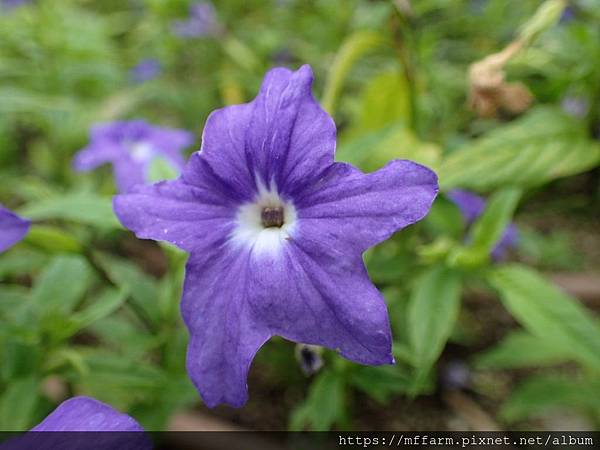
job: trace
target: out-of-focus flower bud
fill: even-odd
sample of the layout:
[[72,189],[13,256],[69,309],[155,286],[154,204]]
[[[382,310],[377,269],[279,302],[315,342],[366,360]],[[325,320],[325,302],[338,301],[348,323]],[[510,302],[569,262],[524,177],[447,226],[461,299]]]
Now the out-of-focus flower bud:
[[322,351],[322,347],[313,345],[303,344],[296,345],[295,354],[302,372],[307,376],[313,375],[320,370],[323,365],[323,361],[321,355]]

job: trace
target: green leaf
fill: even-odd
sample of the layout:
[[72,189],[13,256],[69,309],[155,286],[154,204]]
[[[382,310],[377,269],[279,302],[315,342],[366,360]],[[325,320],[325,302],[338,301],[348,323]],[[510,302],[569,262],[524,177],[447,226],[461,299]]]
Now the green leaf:
[[47,255],[39,251],[25,248],[14,248],[10,251],[0,254],[0,278],[4,279],[4,277],[27,274],[38,271],[40,269],[47,263],[48,257]]
[[290,420],[290,430],[303,430],[307,428],[313,431],[327,431],[336,423],[343,421],[345,417],[345,385],[343,380],[337,372],[327,370],[320,373],[310,386],[309,392],[305,401],[293,411]]
[[533,42],[539,35],[556,24],[560,19],[563,11],[567,5],[567,0],[547,0],[541,4],[534,14],[522,27],[519,34],[520,39],[529,44]]
[[78,256],[56,256],[42,273],[36,281],[32,291],[32,297],[39,310],[43,315],[58,316],[67,316],[75,307],[77,303],[82,297],[91,282],[91,269],[85,258]]
[[[111,348],[133,360],[138,359],[148,352],[158,347],[163,342],[164,337],[160,335],[149,334],[147,330],[136,324],[127,317],[122,317],[119,315],[110,315],[91,324],[89,329],[107,348]],[[169,355],[169,359],[175,356]]]
[[585,412],[592,411],[598,413],[600,402],[600,387],[597,382],[592,382],[588,380],[579,380],[573,377],[563,377],[555,375],[541,375],[529,378],[514,391],[500,410],[500,415],[506,422],[512,422],[551,412],[558,409],[562,410],[566,407],[579,409]]
[[112,282],[122,289],[127,290],[130,294],[136,306],[145,314],[147,319],[154,323],[158,323],[161,314],[158,299],[159,292],[156,280],[142,271],[134,264],[122,259],[98,252],[94,254],[94,258],[105,271]]
[[69,323],[63,332],[63,337],[66,338],[76,333],[80,330],[109,315],[121,306],[129,294],[126,289],[118,289],[107,288],[103,293],[97,296],[92,304],[82,310],[75,313],[69,318]]
[[408,392],[410,387],[410,378],[408,374],[403,372],[399,366],[382,366],[376,367],[358,366],[353,368],[348,380],[349,384],[362,391],[382,404],[387,404],[392,399],[393,395],[404,392]]
[[457,240],[462,239],[464,231],[464,220],[459,210],[454,203],[441,196],[436,199],[424,221],[425,226],[434,236],[445,235]]
[[148,181],[153,183],[155,182],[177,178],[180,172],[172,163],[165,158],[160,157],[156,157],[150,162]]
[[11,381],[6,389],[0,397],[0,428],[4,431],[21,431],[26,430],[32,426],[37,404],[39,399],[38,386],[38,381],[34,376]]
[[52,253],[76,253],[81,252],[82,247],[78,240],[74,237],[72,233],[68,233],[57,227],[42,225],[33,225],[30,229],[24,240],[33,246]]
[[407,322],[409,340],[413,355],[412,360],[421,379],[427,374],[441,353],[453,329],[457,319],[460,306],[461,280],[459,273],[444,266],[436,266],[428,270],[418,279],[409,301]]
[[358,31],[348,37],[341,46],[329,71],[324,90],[321,104],[326,111],[332,115],[334,114],[335,105],[345,79],[348,73],[356,61],[366,53],[376,47],[383,41],[380,35],[371,31]]
[[541,276],[534,271],[524,266],[515,264],[500,267],[490,271],[488,277],[489,282],[498,290],[503,303],[512,315],[532,334],[561,350],[570,354],[572,358],[589,367],[600,370],[600,330],[594,320],[591,312],[582,307],[578,301],[562,292]]
[[483,213],[472,226],[471,243],[466,247],[459,248],[449,256],[450,265],[475,266],[487,261],[495,245],[501,238],[512,218],[521,195],[521,190],[514,188],[504,188],[493,195],[489,200],[486,208]]
[[537,186],[557,178],[573,175],[595,167],[600,160],[600,144],[589,139],[583,125],[557,108],[545,107],[538,107],[508,125],[496,128],[472,143],[450,154],[442,163],[438,173],[442,190],[460,187],[470,189],[487,191],[509,185],[523,187]]
[[345,134],[345,138],[336,152],[336,160],[348,162],[368,172],[379,169],[393,159],[408,159],[432,167],[438,166],[441,150],[436,144],[419,141],[407,127],[400,123],[395,123],[376,130],[364,133],[359,130],[352,130]]
[[509,334],[497,345],[491,349],[477,356],[475,363],[478,368],[497,368],[501,369],[529,367],[538,367],[558,364],[566,361],[570,359],[570,353],[554,345],[550,342],[522,331],[514,331]]
[[87,370],[85,374],[71,374],[73,380],[88,394],[100,400],[108,403],[120,409],[127,409],[132,403],[148,401],[159,394],[167,383],[165,375],[160,369],[142,360],[133,360],[129,358],[115,355],[103,350],[81,351]]
[[410,109],[409,98],[407,94],[409,87],[404,76],[398,71],[380,73],[367,83],[362,93],[360,114],[358,121],[362,130],[378,130],[385,126],[395,122],[400,122],[407,123]]
[[34,220],[41,220],[58,219],[96,226],[102,228],[120,228],[119,223],[113,212],[111,198],[101,197],[91,193],[76,193],[74,194],[66,194],[65,196],[46,199],[37,201],[19,210],[19,214]]

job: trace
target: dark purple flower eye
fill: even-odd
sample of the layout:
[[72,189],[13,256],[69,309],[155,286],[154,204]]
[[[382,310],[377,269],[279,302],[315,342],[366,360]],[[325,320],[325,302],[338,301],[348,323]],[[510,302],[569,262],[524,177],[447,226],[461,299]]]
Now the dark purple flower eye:
[[160,160],[178,175],[185,161],[181,153],[185,148],[190,146],[194,140],[193,135],[187,131],[153,126],[141,120],[121,121],[97,125],[92,128],[90,143],[76,155],[73,164],[76,171],[88,171],[106,163],[112,163],[114,171],[116,182],[120,192],[126,192],[138,184],[145,184],[151,182],[151,170],[153,162]]
[[247,401],[247,373],[256,352],[271,336],[278,335],[290,340],[335,349],[344,357],[362,364],[393,364],[390,325],[383,297],[369,279],[361,256],[365,250],[389,238],[393,233],[422,219],[428,212],[438,190],[437,177],[431,170],[409,161],[393,161],[375,173],[365,174],[348,164],[334,162],[336,131],[334,122],[313,98],[311,88],[313,77],[309,65],[295,72],[280,67],[267,72],[258,96],[250,103],[213,111],[206,122],[201,150],[191,156],[180,179],[148,186],[138,185],[129,193],[115,197],[114,208],[121,222],[141,238],[168,241],[189,252],[181,311],[191,335],[187,358],[188,373],[208,407],[223,403],[239,407]]
[[30,226],[30,221],[29,221],[18,216],[9,210],[0,205],[0,252],[4,251],[20,241],[21,241],[28,231]]

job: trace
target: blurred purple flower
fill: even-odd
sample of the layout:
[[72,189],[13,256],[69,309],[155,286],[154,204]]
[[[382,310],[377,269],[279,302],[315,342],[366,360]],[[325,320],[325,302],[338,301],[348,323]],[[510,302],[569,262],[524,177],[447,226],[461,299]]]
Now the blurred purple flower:
[[322,348],[318,346],[303,344],[296,344],[295,355],[301,370],[306,376],[310,376],[318,372],[323,367],[323,360],[321,356]]
[[[468,191],[455,189],[448,192],[447,196],[452,202],[456,204],[465,220],[467,227],[470,227],[475,220],[483,213],[486,203],[484,199],[476,194]],[[491,252],[491,256],[494,261],[498,261],[504,258],[509,248],[515,247],[518,241],[518,230],[516,226],[511,223],[507,227]]]
[[119,192],[126,192],[137,184],[150,183],[150,168],[153,161],[157,158],[163,158],[179,172],[186,162],[181,154],[183,149],[191,145],[194,140],[193,135],[187,131],[153,126],[142,120],[120,121],[93,126],[91,130],[91,142],[75,156],[73,164],[75,169],[79,171],[88,171],[106,163],[112,163]]
[[148,58],[141,61],[135,66],[130,70],[130,76],[134,82],[140,83],[151,80],[155,78],[160,75],[162,69],[160,63],[156,59]]
[[89,397],[79,396],[67,400],[62,403],[48,416],[39,424],[30,431],[143,431],[143,428],[132,418],[126,414],[118,412],[108,405]]
[[485,200],[481,197],[471,192],[462,190],[452,190],[447,193],[447,197],[457,205],[467,224],[469,226],[479,217],[485,208]]
[[570,22],[575,19],[575,11],[573,7],[569,5],[565,8],[564,9],[559,20],[559,23],[566,23]]
[[221,26],[217,18],[214,6],[208,2],[196,2],[190,6],[189,15],[188,19],[172,21],[172,30],[174,34],[182,38],[193,38],[218,35],[221,31]]
[[78,396],[65,401],[61,404],[39,424],[26,433],[4,442],[0,446],[0,450],[70,450],[91,448],[98,450],[126,449],[131,450],[152,450],[152,442],[138,423],[128,415],[119,412],[108,405],[88,397]]
[[569,95],[563,98],[561,102],[561,108],[568,114],[572,116],[577,118],[581,118],[585,117],[589,110],[590,104],[588,98]]
[[258,96],[251,102],[214,111],[206,121],[201,150],[191,156],[180,179],[135,188],[131,193],[114,197],[114,209],[121,222],[141,239],[166,240],[189,252],[181,311],[191,336],[187,358],[187,371],[206,404],[211,407],[223,402],[238,407],[247,402],[247,373],[257,350],[275,334],[289,340],[336,349],[342,356],[362,364],[393,364],[389,321],[383,296],[370,281],[361,256],[365,250],[389,238],[393,233],[425,217],[438,191],[437,177],[431,170],[409,161],[392,161],[376,172],[365,174],[348,164],[334,162],[336,131],[334,122],[312,97],[312,69],[304,65],[296,72],[277,67],[266,74]]
[[9,10],[22,6],[26,4],[31,3],[31,0],[0,0],[0,9],[4,9]]
[[29,230],[30,224],[31,222],[18,216],[9,210],[0,205],[0,252],[4,251],[12,246],[22,240]]

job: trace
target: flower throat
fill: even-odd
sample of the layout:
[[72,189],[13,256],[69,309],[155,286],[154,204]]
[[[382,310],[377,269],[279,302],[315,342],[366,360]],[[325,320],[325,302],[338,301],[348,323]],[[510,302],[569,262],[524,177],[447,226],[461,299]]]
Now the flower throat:
[[261,212],[261,222],[264,227],[267,228],[277,227],[278,228],[282,227],[284,223],[284,212],[283,208],[278,206],[279,207],[264,207]]

